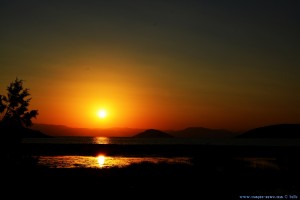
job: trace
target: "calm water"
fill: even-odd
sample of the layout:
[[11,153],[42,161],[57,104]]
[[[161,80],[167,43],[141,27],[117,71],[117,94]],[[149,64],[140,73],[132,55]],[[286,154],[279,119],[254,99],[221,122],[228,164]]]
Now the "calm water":
[[125,167],[132,164],[144,162],[159,163],[178,163],[192,165],[191,158],[185,157],[174,157],[170,158],[160,157],[135,157],[107,156],[103,155],[95,156],[78,156],[41,156],[39,159],[39,165],[51,168],[102,168],[121,167]]
[[[142,138],[120,137],[56,137],[54,138],[27,138],[23,140],[23,143],[45,144],[89,144],[120,144],[133,145],[142,144],[146,145],[163,144],[169,145],[184,144],[206,144],[229,145],[252,145],[289,146],[299,146],[300,140],[298,139],[234,139],[211,139],[189,138]],[[192,164],[192,158],[188,157],[132,157],[108,156],[104,155],[92,156],[85,156],[70,155],[66,156],[40,156],[38,165],[53,168],[97,168],[124,167],[134,163],[147,162],[160,163],[158,162],[175,163],[180,163],[190,165]],[[256,168],[272,168],[274,169],[279,168],[273,158],[242,158],[243,161],[249,164],[249,166]]]
[[208,141],[203,141],[198,139],[186,138],[142,138],[122,137],[57,137],[53,138],[25,138],[22,143],[39,143],[64,144],[122,144],[130,145],[143,144],[204,144]]
[[[98,168],[125,167],[132,164],[144,162],[159,163],[179,163],[184,164],[191,165],[191,158],[187,157],[171,157],[173,158],[165,157],[135,157],[107,156],[102,154],[97,156],[80,156],[76,155],[60,156],[40,156],[38,164],[41,166],[52,168]],[[147,145],[160,144],[204,144],[208,142],[199,140],[182,138],[184,139],[164,138],[150,138],[152,139],[144,138],[116,137],[56,137],[54,138],[27,138],[23,139],[22,143],[39,144],[91,144],[89,145],[98,144],[111,144],[132,145],[143,144]]]
[[27,138],[23,139],[23,143],[33,143],[48,144],[46,143],[55,144],[124,144],[128,145],[145,144],[149,145],[154,144],[165,144],[169,145],[175,144],[173,145],[180,144],[196,144],[227,145],[252,145],[283,146],[300,146],[300,139],[240,139],[236,138],[216,139],[191,138],[143,138],[121,137],[56,137],[54,138]]

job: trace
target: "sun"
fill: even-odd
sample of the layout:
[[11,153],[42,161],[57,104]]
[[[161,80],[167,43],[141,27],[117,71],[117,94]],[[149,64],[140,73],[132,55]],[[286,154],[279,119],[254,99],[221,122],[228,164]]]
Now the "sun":
[[106,118],[107,114],[106,110],[102,109],[97,112],[98,117],[104,119],[102,118]]

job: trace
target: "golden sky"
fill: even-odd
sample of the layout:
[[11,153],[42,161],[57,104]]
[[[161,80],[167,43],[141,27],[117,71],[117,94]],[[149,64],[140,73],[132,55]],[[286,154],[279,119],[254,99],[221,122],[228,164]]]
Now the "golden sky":
[[[274,123],[300,123],[300,80],[299,42],[300,28],[297,1],[234,1],[230,3],[221,1],[212,2],[188,1],[92,1],[69,1],[60,1],[4,1],[0,3],[0,23],[1,27],[0,38],[0,88],[1,94],[5,93],[6,86],[17,77],[24,80],[24,87],[29,88],[32,97],[31,109],[39,109],[39,114],[33,123],[59,124],[76,127],[98,128],[121,127],[168,129],[181,129],[192,126],[241,130]],[[99,109],[105,109],[108,115],[101,120],[97,115]]]

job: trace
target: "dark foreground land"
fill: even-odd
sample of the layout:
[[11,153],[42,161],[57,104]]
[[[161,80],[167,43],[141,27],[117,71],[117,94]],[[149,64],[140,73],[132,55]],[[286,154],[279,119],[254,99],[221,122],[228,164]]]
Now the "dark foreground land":
[[[177,145],[135,145],[131,146],[121,145],[37,145],[33,144],[20,147],[20,151],[26,156],[55,155],[94,155],[100,152],[104,152],[108,155],[141,156],[189,156],[193,158],[192,165],[163,163],[159,164],[147,163],[135,164],[125,168],[94,169],[90,168],[57,169],[40,167],[33,165],[3,165],[1,172],[1,190],[8,195],[10,199],[17,199],[20,194],[24,197],[44,199],[48,198],[63,199],[81,198],[88,199],[94,198],[99,199],[115,199],[112,197],[126,198],[149,199],[179,198],[188,199],[239,199],[248,198],[265,199],[269,198],[278,199],[300,199],[300,171],[299,156],[300,150],[298,146],[273,147],[253,146],[247,146]],[[246,162],[247,158],[271,158],[275,167],[264,167]]]

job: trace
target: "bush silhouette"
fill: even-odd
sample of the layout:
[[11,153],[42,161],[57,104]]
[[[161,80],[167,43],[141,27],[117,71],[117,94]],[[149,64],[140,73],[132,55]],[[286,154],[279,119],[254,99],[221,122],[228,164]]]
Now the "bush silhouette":
[[26,155],[22,152],[21,143],[22,139],[26,133],[30,132],[29,131],[28,127],[32,125],[32,118],[36,118],[38,114],[38,110],[30,110],[30,112],[28,108],[31,100],[28,88],[23,88],[23,80],[16,78],[7,88],[7,95],[0,95],[0,130],[1,136],[4,140],[0,150],[3,155],[3,159],[5,159],[8,166],[19,164],[23,161],[27,163],[28,159],[23,158],[30,158],[32,156]]
[[21,127],[28,127],[32,125],[32,123],[31,119],[34,118],[38,115],[38,111],[34,110],[28,111],[28,107],[31,100],[31,98],[27,98],[30,96],[28,88],[23,88],[23,80],[19,80],[17,77],[14,82],[11,82],[7,89],[8,92],[7,95],[8,96],[0,95],[0,112],[2,116],[1,123],[8,126]]

